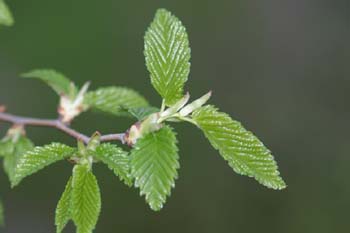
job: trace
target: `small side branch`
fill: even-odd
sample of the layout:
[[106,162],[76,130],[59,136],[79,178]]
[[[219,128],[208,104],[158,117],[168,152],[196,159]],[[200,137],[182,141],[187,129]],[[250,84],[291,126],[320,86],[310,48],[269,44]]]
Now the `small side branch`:
[[119,141],[123,143],[123,144],[125,143],[124,138],[125,134],[124,133],[120,133],[118,134],[112,134],[102,135],[100,139],[101,142],[114,141]]
[[[55,128],[78,140],[80,140],[87,144],[90,140],[90,137],[79,132],[71,128],[59,120],[53,119],[43,119],[33,118],[18,116],[7,113],[1,112],[0,110],[0,121],[7,122],[17,125],[30,126],[46,127]],[[124,133],[120,133],[118,134],[101,135],[101,141],[120,141],[124,144]]]

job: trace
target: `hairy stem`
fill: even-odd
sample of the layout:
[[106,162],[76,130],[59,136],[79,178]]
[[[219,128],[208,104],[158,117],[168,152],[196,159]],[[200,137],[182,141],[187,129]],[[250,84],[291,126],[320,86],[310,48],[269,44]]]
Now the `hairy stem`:
[[[55,119],[43,119],[24,117],[14,115],[7,113],[5,113],[0,111],[0,121],[7,122],[18,125],[28,126],[32,126],[47,127],[55,128],[78,140],[80,140],[87,144],[90,140],[90,137],[83,134],[71,128],[59,120]],[[101,137],[101,141],[120,141],[124,144],[124,133],[120,133],[118,134],[114,134],[102,135]]]

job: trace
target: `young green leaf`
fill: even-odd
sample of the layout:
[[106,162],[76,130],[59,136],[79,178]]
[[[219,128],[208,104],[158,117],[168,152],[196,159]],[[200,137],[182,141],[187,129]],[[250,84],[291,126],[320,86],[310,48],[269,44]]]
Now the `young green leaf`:
[[183,88],[186,81],[187,81],[190,70],[190,50],[188,38],[185,27],[182,24],[180,20],[164,9],[158,10],[154,19],[147,31],[145,35],[145,44],[144,52],[146,60],[146,65],[151,76],[151,82],[153,86],[163,98],[167,106],[170,106],[176,103],[183,95]]
[[11,183],[12,187],[17,185],[26,177],[32,174],[57,161],[62,160],[71,156],[76,152],[76,149],[63,144],[57,143],[53,143],[42,147],[36,147],[32,150],[22,155],[17,162],[17,165],[15,171],[14,179]]
[[101,207],[101,200],[99,187],[96,178],[92,173],[89,167],[85,165],[75,165],[73,172],[73,179],[72,186],[73,184],[72,197],[73,220],[77,228],[77,233],[91,233],[94,229],[98,219],[100,213]]
[[150,133],[138,140],[131,152],[131,163],[132,175],[135,179],[135,186],[140,188],[140,194],[146,196],[146,200],[153,211],[159,211],[163,206],[166,200],[166,197],[170,195],[171,189],[175,184],[175,180],[178,176],[177,171],[179,167],[177,142],[175,134],[171,128],[165,125],[162,129],[153,133]]
[[4,169],[8,176],[11,183],[14,181],[15,177],[15,169],[19,160],[26,152],[30,151],[34,148],[34,144],[27,138],[24,136],[21,135],[14,141],[11,139],[8,140],[12,142],[12,148],[11,153],[6,154],[4,158]]
[[11,26],[14,24],[14,20],[12,15],[8,7],[5,3],[4,0],[0,0],[0,25]]
[[148,102],[140,94],[133,90],[128,88],[122,87],[104,87],[106,88],[101,88],[95,91],[91,91],[86,94],[85,98],[85,102],[86,107],[91,109],[100,111],[114,115],[119,116],[128,115],[127,110],[131,108],[145,107],[148,106]]
[[57,233],[61,233],[66,225],[72,218],[72,177],[70,177],[63,193],[58,203],[55,214],[55,219],[56,231]]
[[107,143],[106,143],[99,145],[94,152],[92,152],[95,158],[102,161],[104,163],[113,171],[115,175],[119,177],[122,182],[123,180],[126,185],[131,186],[132,184],[132,179],[130,173],[129,158],[128,153],[124,151],[120,148],[115,145]]
[[39,70],[34,70],[27,73],[22,74],[22,77],[27,78],[34,78],[39,79],[43,81],[48,85],[59,95],[65,95],[73,98],[78,92],[77,88],[72,81],[71,81],[61,73],[58,72],[54,70],[46,69],[37,69]]
[[4,208],[2,203],[0,200],[0,227],[3,227],[5,223],[4,218]]
[[132,115],[139,120],[142,120],[153,113],[159,112],[159,109],[155,107],[140,107],[138,108],[132,108],[128,110],[131,115]]
[[208,105],[195,111],[192,116],[195,121],[203,131],[205,135],[209,140],[213,147],[218,150],[223,157],[233,169],[237,173],[251,177],[253,177],[262,184],[270,188],[277,189],[284,189],[286,186],[279,174],[277,165],[271,153],[258,138],[248,131],[238,122],[233,120],[230,116],[225,113],[220,112],[214,106]]

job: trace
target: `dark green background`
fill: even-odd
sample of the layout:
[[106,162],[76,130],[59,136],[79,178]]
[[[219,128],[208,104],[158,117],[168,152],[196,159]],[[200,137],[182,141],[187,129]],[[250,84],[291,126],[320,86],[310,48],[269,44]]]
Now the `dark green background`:
[[[121,232],[184,233],[237,233],[276,232],[292,233],[301,232],[314,233],[347,232],[349,228],[350,186],[348,179],[350,172],[349,158],[350,154],[350,108],[348,101],[350,94],[350,4],[348,0],[284,0],[264,0],[171,1],[55,0],[8,0],[16,19],[15,27],[0,30],[0,103],[7,105],[10,112],[39,117],[55,117],[57,98],[53,92],[40,82],[19,79],[18,74],[34,68],[54,68],[64,73],[81,86],[87,80],[92,80],[92,88],[109,85],[130,86],[145,95],[153,105],[159,106],[161,100],[150,84],[143,57],[143,35],[157,8],[164,7],[176,14],[188,28],[192,51],[192,70],[186,88],[195,98],[213,89],[211,101],[255,132],[274,153],[288,188],[280,192],[267,189],[248,178],[236,175],[212,148],[200,132],[190,125],[175,125],[180,142],[181,166],[180,177],[164,209],[159,213],[151,212],[136,190],[125,187],[105,166],[97,165],[94,170],[99,179],[102,193],[103,207],[96,232],[111,233]],[[11,190],[4,174],[0,172],[1,194],[6,206],[7,228],[2,232],[15,233],[54,233],[54,209],[73,167],[68,162],[61,162],[25,180],[18,188]],[[84,114],[73,125],[88,135],[97,130],[107,133],[124,131],[132,121],[100,115]],[[38,146],[55,140],[73,144],[73,140],[52,129],[28,128],[28,134]],[[1,124],[1,134],[5,134],[5,124]],[[66,232],[75,232],[72,224]]]

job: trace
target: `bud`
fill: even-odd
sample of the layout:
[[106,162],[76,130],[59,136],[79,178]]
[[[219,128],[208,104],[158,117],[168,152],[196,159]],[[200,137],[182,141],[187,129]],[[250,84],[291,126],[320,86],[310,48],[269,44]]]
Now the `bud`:
[[128,146],[132,146],[136,143],[137,139],[141,137],[141,132],[140,128],[141,122],[137,122],[130,127],[125,134],[124,139]]
[[182,98],[176,103],[171,107],[170,107],[165,111],[161,113],[161,117],[166,117],[176,113],[177,112],[189,101],[190,96],[188,92],[187,92],[183,98]]
[[157,123],[159,118],[160,118],[160,114],[158,113],[154,113],[150,115],[146,118],[146,119],[140,122],[138,122],[131,126],[130,128],[125,134],[124,140],[129,146],[133,146],[137,141],[140,138],[149,133],[154,132],[162,128],[163,124]]
[[23,125],[16,125],[16,124],[12,126],[7,132],[6,136],[11,139],[14,143],[18,141],[18,140],[21,136],[25,136],[26,133],[24,128]]
[[87,152],[86,147],[83,141],[79,140],[77,142],[77,146],[79,154],[83,156],[86,156]]
[[195,110],[199,108],[207,102],[210,98],[212,94],[212,91],[209,91],[208,93],[196,100],[184,107],[179,113],[182,117],[184,117],[188,115],[194,111]]
[[65,123],[69,123],[77,116],[84,111],[85,111],[84,100],[84,96],[87,91],[90,84],[90,82],[86,82],[79,92],[76,97],[72,97],[65,95],[61,95],[60,104],[58,109],[58,113],[60,114],[62,122]]
[[77,145],[78,151],[77,156],[75,156],[71,158],[72,162],[82,165],[87,165],[91,170],[91,167],[93,162],[93,158],[89,153],[87,145],[86,147],[83,141],[79,140]]
[[100,145],[100,141],[101,135],[99,132],[95,132],[92,136],[87,146],[87,149],[91,151],[95,151],[97,147],[98,146]]

